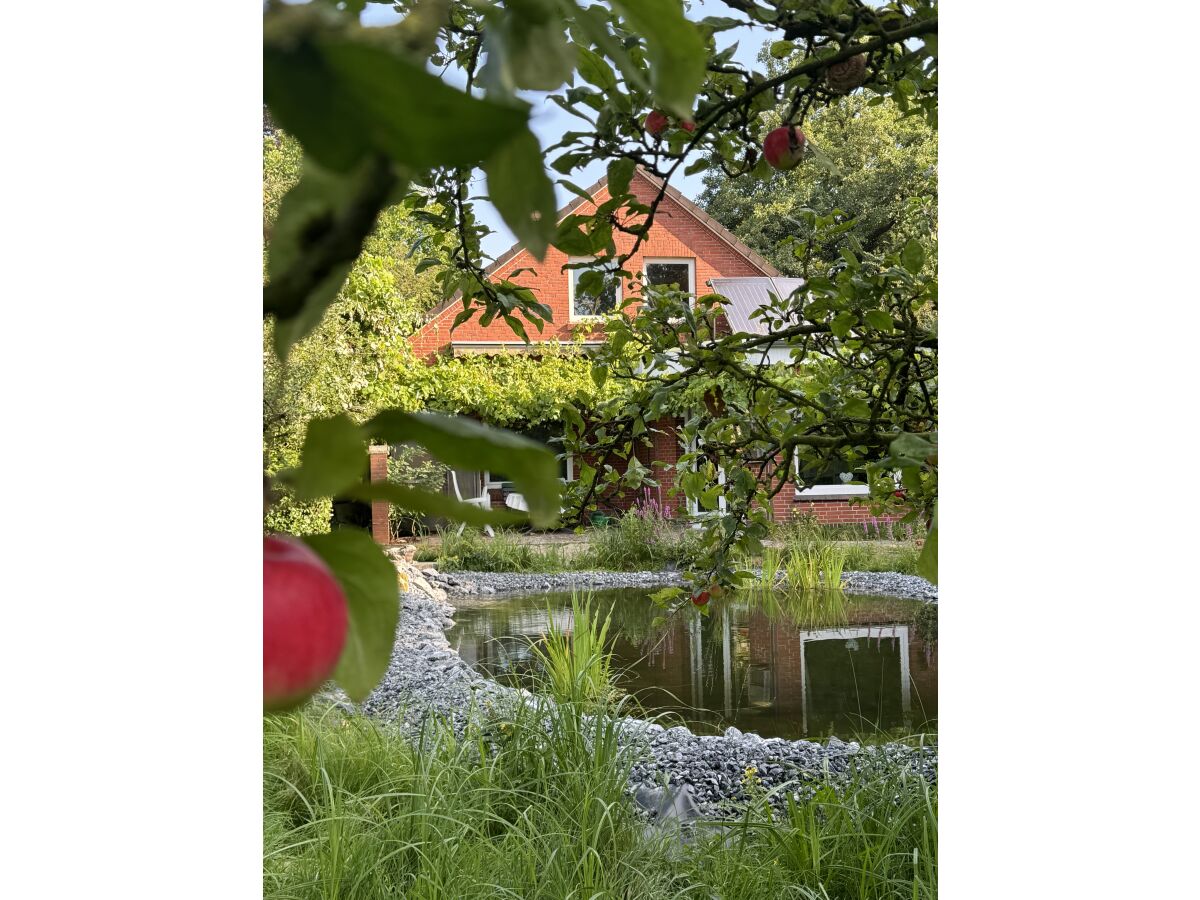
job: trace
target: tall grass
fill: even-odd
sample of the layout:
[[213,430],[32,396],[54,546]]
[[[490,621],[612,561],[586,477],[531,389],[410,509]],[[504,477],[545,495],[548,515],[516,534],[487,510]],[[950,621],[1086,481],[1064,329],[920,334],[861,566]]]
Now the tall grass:
[[630,571],[659,569],[669,564],[685,566],[699,553],[700,533],[682,526],[651,507],[640,507],[626,513],[614,526],[591,531],[589,549],[578,559],[578,567]]
[[460,536],[451,529],[441,531],[441,548],[436,560],[439,567],[446,571],[517,572],[524,571],[551,572],[563,571],[567,564],[561,548],[553,545],[540,547],[522,539],[516,532],[498,528],[492,538],[486,537],[481,531],[466,529]]
[[869,543],[846,543],[845,548],[846,557],[845,564],[846,569],[854,571],[891,571],[903,574],[917,574],[917,561],[920,552],[914,545],[908,544],[892,547]]
[[778,576],[782,563],[782,554],[778,548],[764,546],[762,553],[762,572],[760,580],[761,586],[770,589],[775,589],[778,580]]
[[793,548],[788,554],[784,562],[786,584],[793,591],[814,590],[820,587],[820,556],[810,545],[803,548]]
[[336,725],[293,715],[270,719],[265,725],[264,896],[275,898],[443,898],[636,896],[636,886],[645,876],[649,854],[623,793],[631,762],[619,746],[612,718],[583,715],[579,706],[518,708],[513,718],[471,739],[456,740],[446,728],[430,727],[417,744],[358,718]]
[[490,720],[461,740],[435,724],[414,740],[363,719],[319,720],[303,713],[272,717],[264,721],[264,897],[324,900],[526,898],[549,900],[596,898],[842,898],[865,900],[899,897],[929,900],[936,896],[937,791],[916,778],[871,779],[840,790],[820,788],[812,802],[791,802],[782,816],[759,793],[738,821],[699,827],[690,844],[646,828],[623,793],[634,757],[621,748],[613,716],[589,715],[587,705],[568,703],[513,709],[506,719]]
[[831,542],[808,541],[800,545],[792,547],[785,559],[785,580],[792,591],[810,591],[820,589],[838,592],[842,591],[841,580],[847,557],[845,549]]
[[594,704],[614,696],[614,684],[611,655],[605,646],[611,622],[611,609],[601,621],[591,599],[572,595],[571,626],[569,630],[558,623],[548,607],[550,626],[540,641],[532,642],[531,650],[542,671],[548,691],[557,701]]
[[[786,884],[819,886],[822,896],[833,898],[935,898],[937,894],[937,789],[915,774],[899,773],[888,776],[856,777],[848,787],[820,786],[810,800],[800,802],[788,795],[782,823],[762,792],[756,803],[749,804],[737,830],[734,848],[741,852],[731,857],[739,867],[749,868],[755,858],[770,859],[772,871],[777,867]],[[731,858],[718,856],[719,864]]]

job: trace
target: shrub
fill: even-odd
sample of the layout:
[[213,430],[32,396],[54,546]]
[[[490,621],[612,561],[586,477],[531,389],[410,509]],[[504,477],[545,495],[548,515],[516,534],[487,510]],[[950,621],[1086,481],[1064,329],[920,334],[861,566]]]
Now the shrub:
[[264,531],[271,533],[283,533],[295,535],[317,534],[329,532],[332,509],[331,501],[327,498],[305,502],[297,500],[289,491],[284,490],[278,492],[264,516]]
[[[406,445],[391,448],[387,463],[388,482],[439,492],[444,488],[449,467],[435,460],[424,448]],[[392,505],[389,511],[389,525],[392,539],[425,532],[424,515]]]

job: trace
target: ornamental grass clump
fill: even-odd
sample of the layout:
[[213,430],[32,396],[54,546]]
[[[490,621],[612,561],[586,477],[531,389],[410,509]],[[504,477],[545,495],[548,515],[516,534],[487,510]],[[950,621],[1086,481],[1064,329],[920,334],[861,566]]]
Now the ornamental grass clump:
[[494,537],[488,537],[476,529],[465,529],[461,535],[450,529],[440,530],[441,548],[436,560],[439,568],[446,571],[513,572],[560,572],[567,566],[561,549],[554,546],[539,546],[522,540],[516,532],[497,528]]
[[472,709],[463,735],[430,718],[416,736],[362,717],[310,711],[264,718],[263,897],[272,900],[369,900],[399,896],[410,900],[623,897],[651,900],[721,897],[755,900],[817,898],[934,900],[937,887],[937,788],[908,773],[878,774],[840,783],[777,786],[774,793],[800,791],[804,800],[771,804],[772,793],[754,783],[756,772],[744,772],[745,808],[726,821],[697,820],[683,843],[676,832],[648,828],[625,792],[639,750],[621,739],[619,716],[627,713],[622,704],[595,706],[541,702],[494,709]]
[[572,595],[570,626],[555,616],[552,608],[547,608],[549,623],[547,631],[539,641],[531,642],[531,651],[545,679],[547,692],[557,701],[592,704],[610,699],[615,693],[611,654],[605,648],[611,622],[611,609],[601,621],[590,597],[582,598]]

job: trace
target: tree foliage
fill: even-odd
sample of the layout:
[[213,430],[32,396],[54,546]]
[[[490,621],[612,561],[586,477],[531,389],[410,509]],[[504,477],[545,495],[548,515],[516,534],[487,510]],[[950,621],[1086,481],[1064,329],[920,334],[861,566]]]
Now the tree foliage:
[[[422,230],[402,208],[385,209],[333,303],[314,331],[295,345],[285,362],[273,351],[274,322],[264,321],[263,348],[264,376],[263,432],[265,473],[272,476],[299,463],[301,447],[308,424],[315,419],[347,413],[360,420],[390,406],[419,409],[420,397],[411,387],[411,374],[417,367],[404,339],[418,326],[434,299],[432,273],[417,273],[408,248],[420,238]],[[264,233],[269,233],[278,213],[281,199],[298,182],[302,152],[297,140],[278,132],[263,138]],[[330,515],[329,497],[300,502],[285,488],[267,511],[266,529],[299,534],[328,531]]]
[[[867,252],[884,253],[900,250],[909,240],[917,240],[924,247],[931,270],[936,260],[937,197],[937,135],[924,117],[904,116],[893,102],[856,94],[814,112],[807,121],[805,134],[824,154],[820,163],[770,175],[767,179],[729,179],[717,170],[707,173],[701,203],[709,213],[787,275],[802,276],[831,268],[853,236]],[[818,241],[816,218],[836,211],[838,222],[852,222],[851,227]]]
[[[356,20],[363,3],[291,5],[270,0],[264,20],[264,94],[273,118],[303,146],[300,180],[280,198],[267,257],[264,309],[279,359],[289,359],[306,336],[321,333],[332,318],[353,326],[346,340],[372,335],[373,301],[344,288],[386,209],[397,206],[428,231],[412,274],[432,272],[439,300],[457,297],[462,307],[454,323],[503,321],[521,338],[543,328],[552,312],[527,288],[489,274],[480,241],[488,230],[474,214],[473,171],[483,170],[488,197],[521,242],[540,260],[548,246],[596,259],[580,286],[641,277],[624,267],[644,241],[672,179],[684,173],[719,171],[727,178],[767,182],[773,175],[760,150],[767,131],[780,124],[805,127],[853,89],[937,127],[937,10],[935,0],[892,0],[877,5],[855,0],[724,0],[727,15],[689,18],[681,0],[505,0],[396,0],[397,26],[364,30]],[[798,456],[809,471],[840,457],[869,464],[877,501],[891,497],[891,469],[901,469],[915,514],[932,506],[936,480],[936,284],[931,249],[915,238],[881,248],[848,235],[836,261],[818,257],[804,288],[762,310],[767,335],[721,334],[716,326],[719,297],[686,299],[653,289],[635,315],[609,321],[609,342],[591,369],[597,388],[619,379],[625,388],[597,404],[603,421],[586,420],[568,404],[572,446],[600,463],[581,480],[573,505],[584,509],[618,462],[626,463],[626,487],[650,475],[633,463],[634,447],[679,393],[722,377],[728,388],[699,391],[703,401],[689,416],[684,436],[705,452],[685,455],[678,474],[683,491],[709,509],[724,494],[729,512],[711,520],[694,578],[726,584],[739,580],[730,560],[758,545],[765,530],[765,501]],[[443,416],[407,414],[401,397],[369,397],[364,403],[399,403],[359,424],[347,417],[310,420],[298,466],[281,480],[331,491],[362,457],[367,438],[422,445],[444,463],[503,469],[527,496],[535,523],[553,522],[560,506],[557,471],[550,451],[514,436]],[[546,156],[561,185],[578,194],[570,173],[597,160],[606,165],[612,197],[592,212],[557,222]],[[475,520],[485,513],[416,488],[346,483],[345,491]],[[746,24],[771,35],[770,56],[786,62],[765,71],[735,63],[732,49],[716,51],[716,35]],[[580,123],[545,150],[529,128],[529,91],[541,91]],[[837,209],[818,209],[802,238],[823,249],[852,226]],[[637,165],[661,180],[659,194],[644,204],[626,189]],[[642,124],[653,109],[669,115],[672,127],[653,135]],[[832,166],[827,151],[813,144],[800,165]]]

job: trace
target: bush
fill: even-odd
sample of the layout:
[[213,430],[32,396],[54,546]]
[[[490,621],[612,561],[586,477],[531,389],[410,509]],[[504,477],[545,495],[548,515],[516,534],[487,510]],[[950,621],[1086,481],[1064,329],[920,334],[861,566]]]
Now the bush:
[[[391,449],[387,462],[388,482],[438,492],[444,489],[449,467],[437,461],[424,448],[404,445]],[[389,511],[389,527],[393,539],[425,532],[424,515],[392,505]]]
[[332,509],[331,502],[328,498],[304,502],[297,500],[289,491],[279,491],[264,516],[264,531],[268,533],[282,533],[296,535],[316,534],[329,532]]

